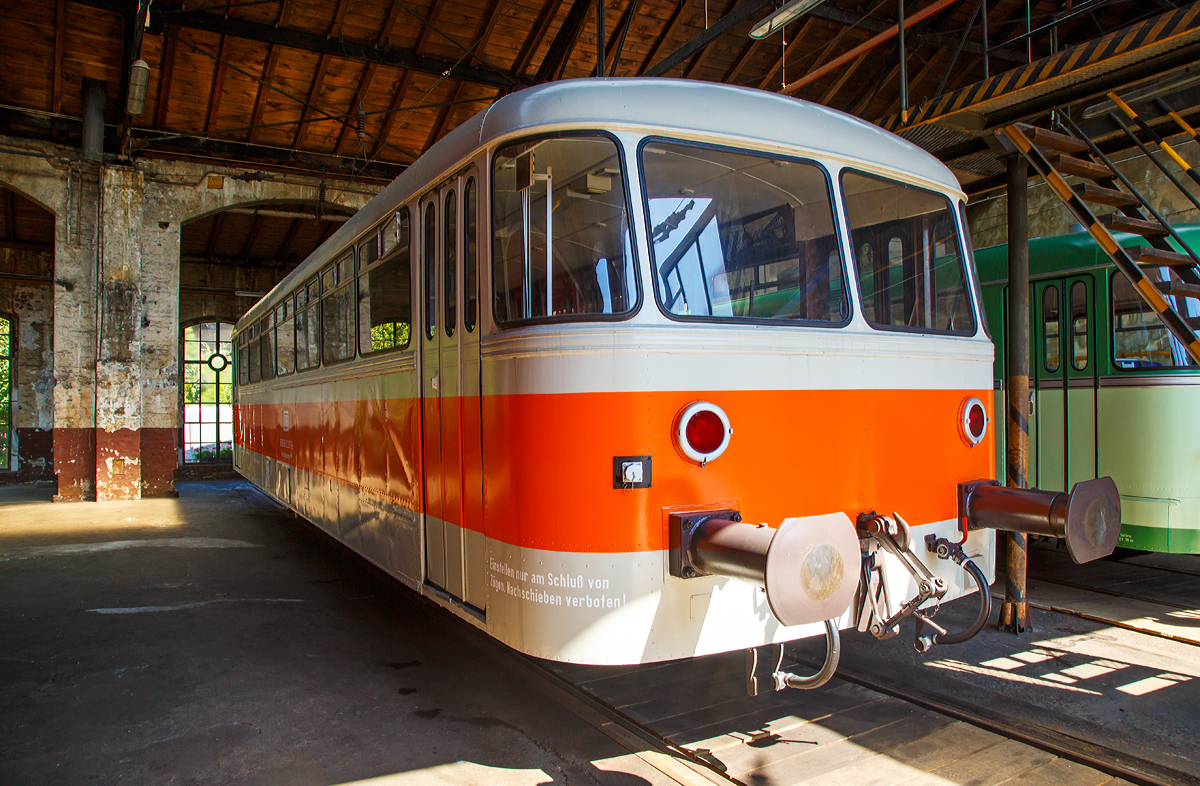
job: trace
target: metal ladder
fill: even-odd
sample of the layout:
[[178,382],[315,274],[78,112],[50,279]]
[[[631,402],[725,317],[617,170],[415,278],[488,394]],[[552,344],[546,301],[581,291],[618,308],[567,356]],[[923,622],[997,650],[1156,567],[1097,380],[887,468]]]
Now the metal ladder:
[[[1196,362],[1200,365],[1200,340],[1196,332],[1200,319],[1180,315],[1167,296],[1200,297],[1200,257],[1189,247],[1165,219],[1068,116],[1058,113],[1061,131],[1053,131],[1025,124],[1012,124],[997,131],[997,135],[1007,139],[1028,161],[1134,286],[1135,291],[1158,314],[1163,324]],[[1159,135],[1120,98],[1110,92],[1109,98],[1153,143],[1175,160],[1192,179],[1200,184],[1200,177]],[[1200,202],[1158,161],[1129,125],[1115,112],[1108,115],[1200,210]],[[1143,272],[1139,265],[1166,266],[1175,274],[1165,282],[1152,282]],[[1151,245],[1123,248],[1112,235],[1113,230],[1140,235]],[[1115,206],[1117,212],[1098,218],[1088,203]],[[1168,113],[1183,130],[1195,136],[1195,132],[1174,113]],[[1084,181],[1073,187],[1066,183],[1064,176],[1077,176]]]

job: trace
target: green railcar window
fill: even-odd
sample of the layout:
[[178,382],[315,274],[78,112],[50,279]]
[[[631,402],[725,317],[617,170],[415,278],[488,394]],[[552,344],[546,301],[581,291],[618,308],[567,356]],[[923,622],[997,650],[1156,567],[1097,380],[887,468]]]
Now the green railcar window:
[[[1113,342],[1113,360],[1116,367],[1122,370],[1157,368],[1195,367],[1196,363],[1190,357],[1181,343],[1169,333],[1157,314],[1139,295],[1132,284],[1119,272],[1114,272],[1112,278],[1111,318]],[[1193,329],[1200,327],[1200,298],[1167,295],[1166,299]],[[1168,267],[1142,268],[1149,281],[1161,285],[1170,281],[1171,273]]]
[[1042,318],[1043,348],[1043,366],[1046,371],[1052,373],[1057,372],[1060,366],[1060,350],[1061,342],[1060,338],[1059,291],[1056,286],[1047,286],[1043,291]]
[[1070,291],[1071,311],[1071,334],[1072,368],[1078,371],[1086,370],[1088,363],[1088,320],[1087,285],[1082,281],[1077,281],[1071,285]]

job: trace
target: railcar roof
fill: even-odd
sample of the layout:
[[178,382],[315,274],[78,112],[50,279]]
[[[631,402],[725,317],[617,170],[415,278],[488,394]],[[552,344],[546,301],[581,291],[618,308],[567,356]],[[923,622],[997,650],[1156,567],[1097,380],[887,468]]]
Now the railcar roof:
[[[1059,236],[1033,239],[1029,243],[1030,265],[1030,276],[1035,279],[1041,276],[1086,268],[1105,266],[1112,264],[1109,258],[1087,232],[1081,231]],[[975,258],[981,285],[1007,282],[1007,243],[975,250]],[[1180,224],[1173,227],[1193,250],[1200,251],[1200,224]],[[1123,248],[1149,244],[1145,239],[1136,235],[1118,232],[1113,235]]]
[[811,154],[879,165],[909,174],[957,193],[962,188],[950,170],[921,148],[868,122],[821,105],[756,89],[684,79],[632,78],[562,80],[522,90],[502,98],[455,129],[426,152],[319,247],[238,322],[238,328],[267,314],[266,304],[310,276],[396,205],[433,182],[477,149],[515,132],[566,126],[601,128],[631,127],[660,128],[667,132],[737,137],[771,146],[798,146]]

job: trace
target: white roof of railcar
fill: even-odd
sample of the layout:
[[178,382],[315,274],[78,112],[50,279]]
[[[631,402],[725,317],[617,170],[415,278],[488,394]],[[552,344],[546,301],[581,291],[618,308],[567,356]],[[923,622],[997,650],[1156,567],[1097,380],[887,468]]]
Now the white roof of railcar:
[[313,274],[393,208],[431,186],[483,146],[516,132],[568,127],[660,129],[668,135],[672,132],[733,137],[772,146],[798,147],[812,155],[864,162],[909,174],[957,193],[962,188],[948,167],[917,146],[866,121],[824,106],[762,90],[692,80],[631,78],[560,80],[509,94],[463,123],[432,147],[350,219],[238,321],[238,328],[267,314],[266,305]]

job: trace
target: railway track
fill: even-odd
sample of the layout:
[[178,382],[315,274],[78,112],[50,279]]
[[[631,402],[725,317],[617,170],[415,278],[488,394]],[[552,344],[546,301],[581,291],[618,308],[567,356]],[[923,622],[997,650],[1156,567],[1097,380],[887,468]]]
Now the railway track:
[[[1064,553],[1051,549],[1035,549],[1030,552],[1030,601],[1036,608],[1080,617],[1195,646],[1200,646],[1200,558],[1192,555],[1144,555],[1124,560],[1105,560],[1081,566],[1074,565]],[[1166,564],[1155,564],[1147,560],[1171,560]]]
[[[786,691],[753,698],[744,694],[743,653],[730,653],[685,661],[634,667],[580,667],[515,656],[525,667],[541,675],[565,705],[676,782],[690,786],[731,783],[778,786],[837,784],[897,784],[914,778],[923,783],[1035,784],[1052,782],[1061,786],[1144,784],[1148,786],[1197,786],[1199,779],[1054,730],[984,710],[974,712],[855,673],[843,673],[817,691]],[[796,658],[796,669],[808,665]]]

